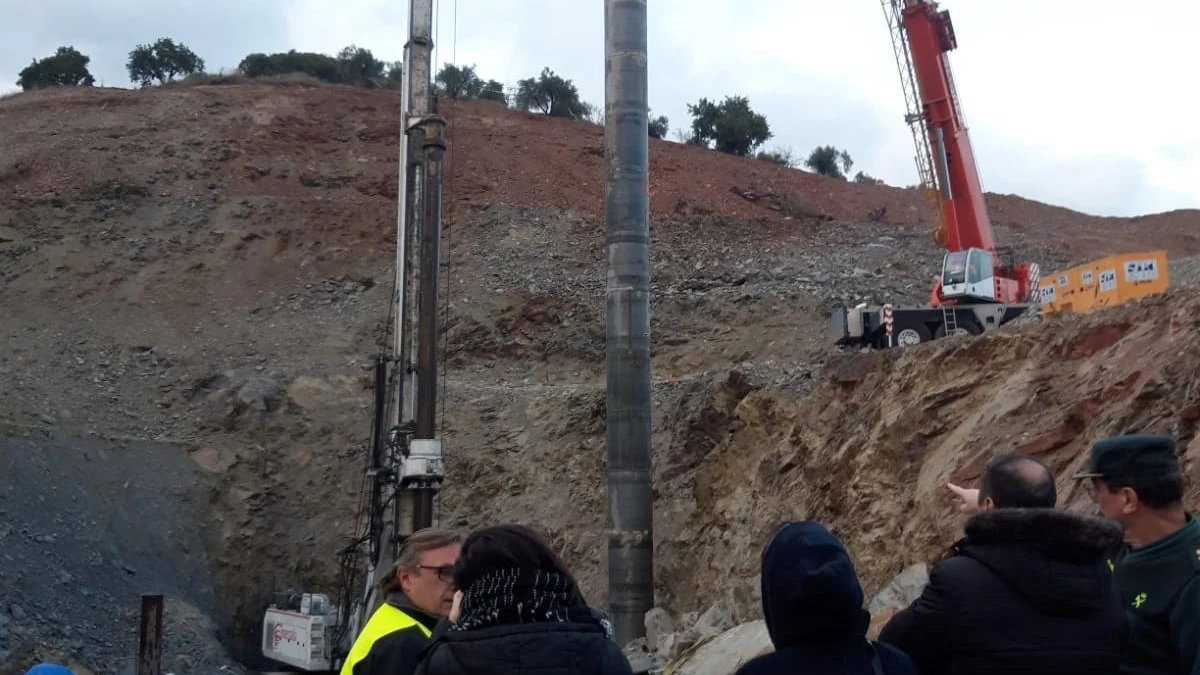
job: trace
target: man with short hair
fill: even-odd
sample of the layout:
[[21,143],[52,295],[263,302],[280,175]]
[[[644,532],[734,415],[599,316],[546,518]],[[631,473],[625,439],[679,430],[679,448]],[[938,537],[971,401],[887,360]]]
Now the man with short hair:
[[340,675],[411,675],[415,670],[420,656],[440,618],[450,615],[454,599],[453,571],[463,540],[462,535],[456,532],[426,527],[405,539],[399,550],[393,571],[380,585],[387,597],[362,628],[341,669]]
[[965,522],[965,536],[954,545],[949,556],[933,566],[927,586],[909,607],[895,614],[880,633],[880,641],[894,645],[910,655],[922,675],[969,673],[973,675],[1011,674],[1034,675],[1113,675],[1118,669],[1124,620],[1105,561],[1105,553],[1121,541],[1120,527],[1104,519],[1055,509],[1057,494],[1053,475],[1040,461],[1028,456],[1002,455],[986,464],[977,497],[969,491],[957,491],[967,499],[976,498],[977,512]]
[[1115,583],[1129,623],[1129,633],[1121,664],[1121,673],[1144,675],[1200,675],[1200,523],[1184,508],[1182,476],[1172,439],[1157,435],[1125,435],[1106,439],[1092,445],[1087,470],[1073,477],[1083,482],[1103,515],[1123,525],[1124,542],[1111,561]]
[[949,489],[962,499],[960,510],[967,515],[994,508],[999,500],[1009,507],[1054,508],[1057,497],[1053,478],[1042,463],[1026,456],[1009,454],[995,458],[991,465],[992,470],[984,473],[981,488],[968,489],[952,484],[948,484]]

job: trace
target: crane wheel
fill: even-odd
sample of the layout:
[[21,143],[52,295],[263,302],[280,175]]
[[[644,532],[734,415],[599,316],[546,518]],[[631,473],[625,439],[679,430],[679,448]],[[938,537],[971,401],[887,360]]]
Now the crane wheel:
[[894,342],[896,346],[911,346],[932,340],[933,338],[928,328],[924,323],[915,322],[913,323],[896,324],[894,335]]

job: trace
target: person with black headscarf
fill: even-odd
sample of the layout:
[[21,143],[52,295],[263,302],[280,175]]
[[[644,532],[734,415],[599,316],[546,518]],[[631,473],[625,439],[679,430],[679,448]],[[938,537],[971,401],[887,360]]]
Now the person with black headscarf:
[[737,675],[917,675],[913,663],[905,653],[895,647],[870,641],[866,637],[871,615],[863,608],[864,597],[853,563],[842,543],[821,524],[806,521],[784,523],[771,537],[762,554],[761,590],[764,619],[775,651],[752,659],[736,671]]
[[612,638],[612,627],[605,615],[589,606],[562,560],[537,533],[524,526],[510,524],[480,529],[466,538],[455,568],[454,581],[461,594],[451,615],[453,623],[435,633],[431,644],[425,651],[416,675],[513,675],[536,670],[541,675],[633,675],[630,664]]

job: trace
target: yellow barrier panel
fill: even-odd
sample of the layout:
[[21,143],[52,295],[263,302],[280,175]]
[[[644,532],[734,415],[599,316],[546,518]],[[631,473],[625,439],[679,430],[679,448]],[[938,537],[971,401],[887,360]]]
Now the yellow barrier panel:
[[1053,274],[1042,277],[1040,281],[1041,308],[1043,317],[1061,313],[1089,313],[1097,309],[1118,305],[1136,299],[1164,292],[1170,284],[1166,252],[1160,251],[1119,254],[1096,260]]

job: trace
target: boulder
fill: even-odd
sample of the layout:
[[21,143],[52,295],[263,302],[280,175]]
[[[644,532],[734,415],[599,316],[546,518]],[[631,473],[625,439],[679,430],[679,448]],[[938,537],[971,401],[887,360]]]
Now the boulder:
[[772,652],[773,648],[764,620],[755,620],[732,628],[718,635],[704,638],[666,666],[663,675],[731,675],[748,661],[760,655]]

